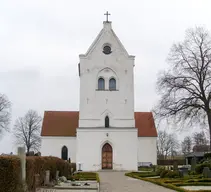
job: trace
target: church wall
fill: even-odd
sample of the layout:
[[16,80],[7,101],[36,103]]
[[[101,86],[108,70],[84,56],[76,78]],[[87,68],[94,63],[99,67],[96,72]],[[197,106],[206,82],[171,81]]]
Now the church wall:
[[61,150],[64,145],[68,148],[68,158],[70,158],[72,162],[76,162],[76,137],[53,137],[49,136],[47,137],[42,137],[41,154],[43,156],[55,156],[61,158]]
[[107,142],[112,146],[113,150],[113,170],[132,170],[136,171],[137,169],[137,129],[110,129],[112,128],[104,129],[106,128],[94,129],[89,128],[82,129],[78,128],[77,131],[77,164],[79,161],[82,165],[82,170],[87,171],[96,171],[102,169],[101,165],[102,157],[102,149],[103,145]]
[[138,140],[138,162],[150,162],[154,165],[157,165],[157,156],[156,139],[158,138],[154,137],[139,137]]

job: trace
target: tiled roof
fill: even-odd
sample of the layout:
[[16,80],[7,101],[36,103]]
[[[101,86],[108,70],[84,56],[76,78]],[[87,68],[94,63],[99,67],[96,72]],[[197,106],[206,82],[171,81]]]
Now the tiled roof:
[[[79,111],[45,111],[41,134],[41,136],[76,136],[76,128],[78,128],[79,115]],[[154,120],[153,116],[151,112],[135,112],[134,117],[135,115],[135,127],[138,128],[138,136],[141,137],[155,137],[157,136],[157,132],[155,127]]]

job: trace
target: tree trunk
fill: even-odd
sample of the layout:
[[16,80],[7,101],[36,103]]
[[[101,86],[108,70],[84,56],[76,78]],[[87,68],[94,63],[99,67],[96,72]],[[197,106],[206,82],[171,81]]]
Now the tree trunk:
[[209,145],[210,152],[211,150],[211,111],[207,113],[208,118],[209,132],[209,141],[210,139],[209,143],[210,147]]
[[27,155],[29,155],[30,148],[27,146]]

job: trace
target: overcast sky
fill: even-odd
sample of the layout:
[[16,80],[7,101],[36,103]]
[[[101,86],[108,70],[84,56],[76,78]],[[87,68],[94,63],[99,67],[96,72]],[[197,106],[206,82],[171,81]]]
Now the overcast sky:
[[[79,61],[79,54],[85,53],[103,26],[103,22],[105,19],[104,13],[108,10],[111,14],[112,25],[115,32],[127,50],[129,54],[136,56],[135,65],[135,109],[138,111],[150,111],[158,99],[155,88],[157,75],[160,70],[167,68],[166,58],[170,48],[174,42],[183,41],[186,28],[198,26],[204,26],[211,32],[211,14],[210,10],[211,4],[211,0],[124,0],[108,0],[104,1],[96,0],[38,0],[34,1],[30,0],[2,0],[0,3],[0,93],[6,94],[12,103],[12,117],[11,130],[16,118],[24,115],[28,109],[33,109],[38,111],[42,117],[45,110],[78,110],[79,106],[79,79],[77,65]],[[16,148],[13,144],[13,139],[11,135],[6,133],[0,141],[0,153],[8,153]]]

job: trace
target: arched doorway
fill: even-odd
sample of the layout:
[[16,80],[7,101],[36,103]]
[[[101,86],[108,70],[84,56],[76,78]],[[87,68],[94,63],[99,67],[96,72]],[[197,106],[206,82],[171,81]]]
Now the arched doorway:
[[68,160],[68,150],[66,146],[63,146],[61,152],[61,158],[64,160]]
[[112,147],[109,143],[105,143],[102,148],[102,169],[112,169],[113,167],[113,152]]

